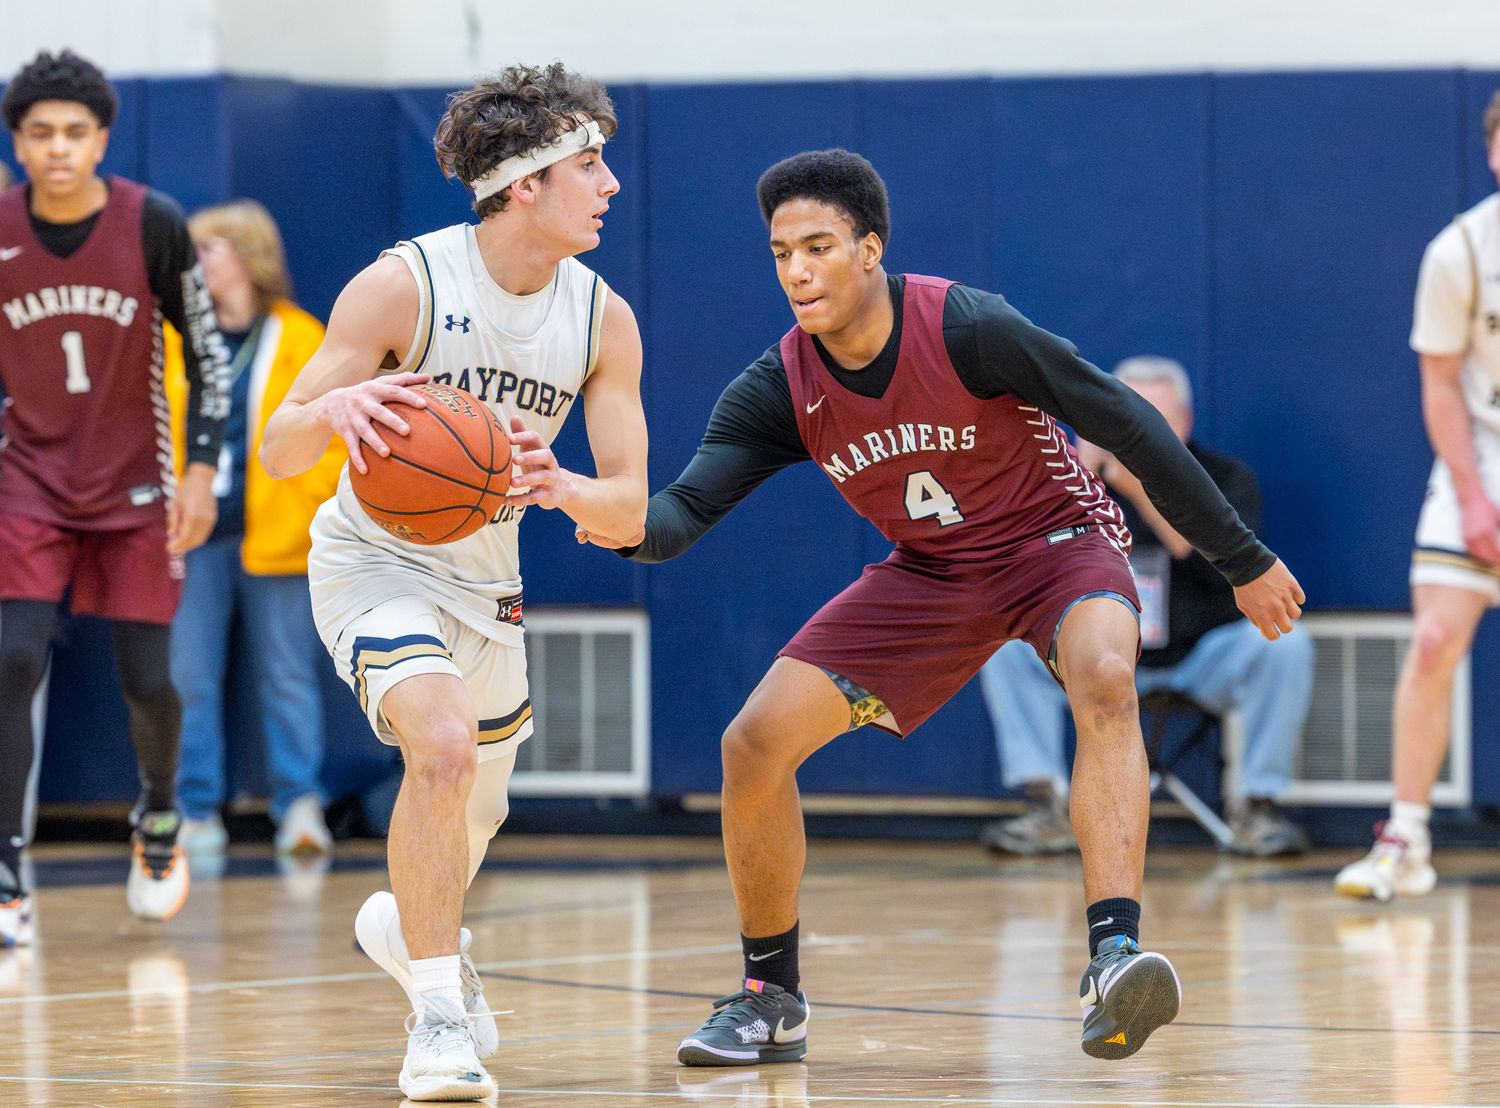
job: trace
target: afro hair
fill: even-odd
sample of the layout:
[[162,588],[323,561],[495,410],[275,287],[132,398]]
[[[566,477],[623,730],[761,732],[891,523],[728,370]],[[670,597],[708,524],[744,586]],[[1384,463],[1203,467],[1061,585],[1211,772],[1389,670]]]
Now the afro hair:
[[840,148],[797,154],[773,165],[758,179],[757,194],[763,217],[768,227],[777,208],[792,199],[805,198],[825,203],[839,210],[852,221],[855,240],[862,240],[872,231],[888,247],[890,230],[889,203],[884,183],[870,162],[862,156]]
[[56,56],[44,51],[21,70],[9,84],[0,100],[0,114],[8,131],[17,131],[26,115],[36,103],[50,100],[80,102],[89,109],[103,128],[113,126],[118,110],[118,96],[99,68],[66,48]]

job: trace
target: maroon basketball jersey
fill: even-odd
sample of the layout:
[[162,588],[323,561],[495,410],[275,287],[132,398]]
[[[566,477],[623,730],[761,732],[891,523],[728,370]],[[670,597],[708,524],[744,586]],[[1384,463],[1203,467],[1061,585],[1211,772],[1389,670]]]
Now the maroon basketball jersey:
[[0,423],[6,439],[0,454],[0,510],[71,528],[94,530],[136,527],[161,516],[171,465],[170,423],[164,390],[161,323],[146,271],[142,224],[146,187],[116,176],[109,178],[109,197],[84,244],[66,260],[49,253],[32,231],[24,186],[18,185],[0,197],[0,377],[9,400]]
[[1125,553],[1131,542],[1120,509],[1082,465],[1057,423],[1044,412],[1010,395],[979,400],[959,380],[944,345],[942,323],[946,292],[953,282],[923,276],[907,275],[897,366],[883,397],[874,400],[847,390],[827,371],[809,335],[796,326],[780,344],[802,440],[852,506],[888,538],[920,554],[955,562],[976,562],[1012,553],[1035,541],[1063,541],[1091,524]]

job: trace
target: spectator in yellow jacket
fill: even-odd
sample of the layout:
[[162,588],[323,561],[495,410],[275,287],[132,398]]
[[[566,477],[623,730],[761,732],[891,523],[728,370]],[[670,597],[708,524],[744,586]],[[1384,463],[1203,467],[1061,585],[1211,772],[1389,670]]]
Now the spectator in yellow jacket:
[[[234,661],[251,667],[265,734],[271,817],[277,823],[276,849],[291,854],[327,853],[333,844],[324,819],[319,781],[324,745],[322,702],[318,677],[322,649],[314,627],[307,582],[308,528],[317,506],[333,495],[346,453],[341,442],[332,443],[319,464],[292,480],[271,481],[256,458],[265,422],[323,339],[324,326],[292,302],[281,237],[272,216],[258,202],[241,200],[199,211],[188,224],[232,361],[232,406],[214,485],[220,516],[209,541],[186,556],[186,581],[172,632],[172,676],[184,704],[178,789],[185,820],[181,841],[191,856],[220,853],[228,842],[220,811],[225,799],[224,693],[230,657],[230,630],[237,612],[245,629],[248,656]],[[183,453],[185,386],[179,337],[168,339],[167,380],[180,466]]]

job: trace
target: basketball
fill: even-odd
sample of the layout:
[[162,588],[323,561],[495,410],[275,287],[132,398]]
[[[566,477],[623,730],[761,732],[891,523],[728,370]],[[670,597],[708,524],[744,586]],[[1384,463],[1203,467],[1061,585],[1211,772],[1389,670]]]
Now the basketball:
[[385,405],[409,424],[409,434],[402,436],[376,423],[379,432],[391,451],[385,458],[366,448],[367,474],[350,465],[349,474],[353,491],[369,517],[393,536],[414,544],[435,545],[457,541],[475,533],[492,519],[509,489],[512,450],[506,432],[491,410],[466,392],[441,384],[430,383],[411,387],[427,398],[428,407],[418,408],[395,402]]

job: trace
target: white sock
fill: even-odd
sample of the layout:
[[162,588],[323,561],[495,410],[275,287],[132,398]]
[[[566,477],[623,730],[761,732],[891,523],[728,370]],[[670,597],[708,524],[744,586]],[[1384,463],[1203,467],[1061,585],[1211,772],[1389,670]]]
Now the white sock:
[[1429,820],[1431,812],[1430,805],[1396,800],[1392,803],[1390,823],[1391,830],[1412,845],[1422,845],[1430,842]]
[[461,1008],[462,1000],[459,954],[423,959],[412,959],[409,963],[413,981],[413,987],[420,1001],[431,995],[436,994],[448,999]]

